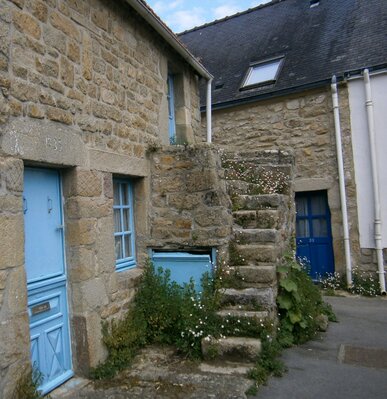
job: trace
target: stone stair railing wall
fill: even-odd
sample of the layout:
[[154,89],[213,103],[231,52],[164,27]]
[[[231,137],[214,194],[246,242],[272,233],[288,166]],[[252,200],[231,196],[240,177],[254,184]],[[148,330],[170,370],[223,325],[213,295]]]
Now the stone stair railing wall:
[[[276,324],[277,312],[276,306],[277,288],[277,266],[279,261],[289,247],[294,236],[294,220],[295,216],[293,184],[294,163],[292,154],[279,151],[254,151],[250,152],[222,152],[222,165],[225,170],[226,187],[232,203],[233,219],[232,237],[229,246],[228,273],[232,275],[229,288],[223,289],[222,308],[218,313],[221,317],[254,318],[260,320],[268,319]],[[203,341],[203,355],[208,358],[214,353],[224,361],[251,362],[259,355],[261,348],[259,339],[239,337],[227,337],[219,340]]]

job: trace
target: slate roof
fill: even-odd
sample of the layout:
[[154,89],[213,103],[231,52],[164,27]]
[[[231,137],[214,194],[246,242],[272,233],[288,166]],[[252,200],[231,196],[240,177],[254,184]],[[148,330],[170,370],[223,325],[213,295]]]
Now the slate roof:
[[[213,94],[213,107],[219,108],[241,102],[255,101],[260,98],[293,92],[328,83],[334,74],[340,79],[347,73],[365,68],[378,69],[387,67],[387,0],[320,0],[319,5],[310,8],[310,0],[273,0],[272,2],[182,33],[179,38],[204,65],[214,77]],[[240,87],[250,64],[284,55],[283,67],[275,84],[241,91]],[[223,87],[214,90],[214,86],[223,83]]]

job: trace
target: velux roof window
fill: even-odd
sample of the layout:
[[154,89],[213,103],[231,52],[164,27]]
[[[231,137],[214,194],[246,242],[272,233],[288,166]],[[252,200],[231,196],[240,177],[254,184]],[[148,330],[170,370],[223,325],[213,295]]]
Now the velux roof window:
[[279,58],[281,59],[277,59],[251,65],[249,68],[245,78],[241,87],[241,89],[247,89],[255,86],[271,84],[275,83],[283,60],[283,58]]

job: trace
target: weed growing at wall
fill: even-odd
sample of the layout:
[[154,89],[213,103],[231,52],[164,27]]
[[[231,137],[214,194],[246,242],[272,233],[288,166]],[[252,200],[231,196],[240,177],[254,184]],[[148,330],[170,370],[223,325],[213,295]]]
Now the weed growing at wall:
[[241,315],[237,317],[232,315],[221,317],[216,314],[221,302],[221,289],[223,285],[224,270],[219,267],[212,279],[208,274],[203,275],[202,283],[203,291],[200,295],[195,291],[193,282],[182,287],[171,281],[169,271],[155,270],[152,264],[148,264],[145,268],[142,279],[132,306],[123,320],[104,324],[103,329],[104,342],[109,352],[107,361],[93,370],[93,377],[99,379],[112,377],[118,371],[128,366],[139,349],[148,344],[157,343],[174,345],[184,354],[192,358],[201,358],[201,339],[222,338],[229,336],[239,336],[259,338],[262,344],[262,353],[249,374],[255,382],[252,390],[266,381],[271,374],[278,376],[285,372],[285,367],[278,357],[282,347],[302,342],[314,336],[319,325],[314,320],[322,313],[327,314],[330,310],[322,302],[320,293],[300,266],[289,256],[280,269],[280,288],[278,302],[280,313],[280,327],[272,320],[250,319]]
[[346,276],[338,272],[326,275],[319,279],[320,286],[326,295],[335,295],[339,291],[343,290],[353,294],[371,297],[381,295],[378,277],[374,274],[366,271],[362,271],[355,267],[352,271],[353,284],[352,287],[347,287]]
[[[43,381],[43,374],[34,366],[33,369],[27,372],[22,375],[17,383],[15,390],[13,394],[12,399],[43,399],[43,397],[39,392],[38,388]],[[49,399],[49,397],[46,398]]]
[[306,272],[293,256],[295,255],[290,253],[284,256],[282,264],[278,269],[279,275],[279,290],[277,300],[277,304],[279,309],[280,325],[280,330],[278,336],[279,342],[285,347],[294,344],[301,344],[313,338],[316,334],[320,327],[321,315],[327,316],[331,321],[335,321],[335,317],[329,304],[323,302],[320,290],[314,284]]
[[132,306],[124,319],[104,324],[102,329],[104,342],[109,352],[107,360],[92,371],[92,377],[99,379],[112,377],[116,372],[128,366],[139,349],[147,344],[158,343],[175,345],[183,353],[191,357],[199,357],[201,353],[201,339],[206,336],[217,336],[217,320],[215,311],[218,305],[218,296],[214,281],[205,274],[202,280],[203,292],[200,296],[195,290],[193,281],[183,287],[170,280],[170,271],[156,270],[150,262],[144,269],[142,278]]

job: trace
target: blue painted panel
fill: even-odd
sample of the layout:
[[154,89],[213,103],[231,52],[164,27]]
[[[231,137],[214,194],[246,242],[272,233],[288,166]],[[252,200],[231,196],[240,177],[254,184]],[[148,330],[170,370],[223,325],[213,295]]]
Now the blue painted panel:
[[334,271],[334,262],[331,227],[330,213],[327,198],[326,191],[318,191],[314,192],[296,193],[297,214],[296,221],[296,233],[297,257],[309,264],[310,274],[313,279],[317,279],[321,276]]
[[51,288],[45,287],[29,292],[28,299],[28,310],[30,321],[31,345],[31,353],[32,363],[35,364],[42,373],[44,378],[40,388],[45,394],[60,384],[73,375],[71,368],[71,357],[67,311],[66,292],[66,283],[62,282]]
[[182,252],[173,252],[169,253],[153,253],[153,262],[156,268],[161,267],[164,269],[169,269],[171,272],[171,280],[176,282],[181,285],[189,282],[192,277],[195,283],[195,288],[199,293],[202,288],[200,283],[202,275],[206,272],[212,272],[212,267],[210,255],[204,254],[193,254]]
[[65,267],[63,245],[62,213],[60,183],[59,175],[56,171],[40,169],[26,169],[24,185],[25,244],[28,291],[28,310],[30,322],[31,346],[31,360],[42,373],[44,379],[39,389],[45,394],[61,384],[73,375],[71,367],[71,354],[69,330]]
[[27,277],[27,281],[29,284],[60,275],[64,275],[63,233],[62,222],[61,196],[60,191],[59,176],[57,171],[38,169],[26,168],[25,173],[23,198],[24,202],[25,232],[25,258]]

